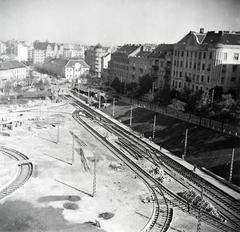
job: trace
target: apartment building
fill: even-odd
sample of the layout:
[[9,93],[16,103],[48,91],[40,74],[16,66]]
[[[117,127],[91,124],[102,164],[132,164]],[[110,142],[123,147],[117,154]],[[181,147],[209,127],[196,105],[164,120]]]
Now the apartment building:
[[63,57],[64,59],[75,58],[79,58],[84,59],[84,47],[78,44],[64,44],[63,47]]
[[141,45],[131,44],[126,44],[117,49],[112,55],[111,58],[109,65],[110,73],[111,80],[115,80],[113,79],[118,78],[121,82],[125,84],[130,83],[133,81],[131,80],[133,79],[129,78],[129,71],[131,66],[130,63],[129,58],[134,56],[141,51],[142,47]]
[[44,42],[35,41],[33,45],[34,46],[33,53],[33,63],[36,64],[43,64],[45,59],[48,57],[57,58],[61,56],[63,52],[63,50],[62,45],[59,45],[55,43],[49,43],[48,41]]
[[212,88],[216,86],[221,86],[225,92],[231,88],[239,90],[240,82],[240,32],[219,31],[219,32],[210,31],[206,33],[201,28],[199,33],[191,31],[174,46],[174,51],[172,69],[171,78],[172,76],[171,87],[181,91],[185,88],[188,88],[195,92],[200,90],[204,92],[208,92]]
[[16,59],[19,61],[28,61],[28,46],[26,46],[26,45],[22,43],[18,43],[16,46]]
[[101,73],[103,69],[103,65],[107,66],[107,60],[109,60],[109,56],[107,56],[110,52],[110,48],[106,47],[102,47],[99,43],[97,46],[91,47],[85,51],[85,60],[90,67],[90,71],[94,74],[99,78],[101,77]]
[[150,74],[149,72],[150,68],[150,63],[148,57],[151,53],[150,51],[143,51],[143,46],[141,49],[136,55],[129,57],[129,82],[134,82],[138,84],[141,77],[145,75]]
[[160,44],[148,55],[148,59],[150,64],[150,74],[153,78],[155,80],[154,83],[154,87],[157,89],[161,89],[165,87],[170,87],[171,77],[172,60],[173,54],[173,49],[174,45],[172,44]]

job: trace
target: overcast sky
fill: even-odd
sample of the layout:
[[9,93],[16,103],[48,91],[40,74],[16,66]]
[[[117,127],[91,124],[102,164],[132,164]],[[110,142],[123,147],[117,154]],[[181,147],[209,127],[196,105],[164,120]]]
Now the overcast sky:
[[191,30],[198,31],[200,27],[204,27],[205,31],[210,30],[236,30],[240,31],[240,0],[0,0],[0,40],[16,39],[21,40],[46,40],[60,42],[80,42],[86,44],[95,44],[99,42],[104,45],[114,45],[126,43],[175,43]]

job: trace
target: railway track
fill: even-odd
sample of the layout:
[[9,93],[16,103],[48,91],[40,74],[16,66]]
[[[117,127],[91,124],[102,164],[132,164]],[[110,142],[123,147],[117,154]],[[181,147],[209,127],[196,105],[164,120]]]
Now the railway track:
[[[92,128],[83,120],[82,120],[78,114],[79,111],[75,111],[77,112],[73,113],[73,118],[85,128],[111,151],[122,161],[134,172],[146,183],[151,192],[154,204],[154,209],[152,214],[147,224],[141,231],[142,232],[154,231],[163,232],[167,231],[167,230],[170,225],[171,220],[172,216],[172,209],[168,207],[168,205],[167,201],[164,197],[162,190],[159,188],[153,187],[153,183],[156,184],[156,180],[153,177],[143,170],[133,161],[125,154],[114,146],[109,142],[100,134]],[[161,210],[160,212],[160,207],[158,199],[160,194],[163,199],[165,204],[163,205],[166,207],[161,206]],[[161,223],[157,223],[157,219],[161,218]]]
[[[109,126],[105,129],[114,128],[115,132],[118,131],[118,136],[131,138],[129,140],[136,142],[141,149],[139,150],[149,150],[152,154],[154,158],[154,162],[160,164],[164,163],[176,172],[184,177],[188,179],[202,188],[203,186],[207,190],[206,193],[210,195],[212,199],[213,198],[219,199],[219,200],[224,206],[224,208],[230,206],[230,211],[235,212],[234,215],[230,213],[229,214],[228,220],[232,220],[231,221],[233,225],[226,225],[216,220],[216,218],[206,214],[203,218],[211,225],[223,231],[239,231],[239,222],[235,220],[238,213],[239,202],[219,189],[209,183],[198,176],[194,173],[182,166],[175,161],[165,155],[144,141],[140,140],[137,136],[130,132],[124,129],[118,125],[114,125],[113,122],[106,118],[101,115],[100,117],[102,118],[101,123],[102,125],[105,123]],[[85,105],[81,103],[72,97],[70,97],[74,104],[80,106],[84,110],[86,115],[93,119],[100,115]],[[168,199],[171,204],[176,206],[176,202],[178,202],[178,207],[179,207],[186,211],[187,203],[182,199],[177,199],[177,201],[170,201],[179,197],[170,195],[172,194],[166,191],[167,194],[173,198]],[[195,209],[190,213],[197,217],[199,213],[199,209]],[[208,186],[210,190],[208,192]],[[230,219],[233,218],[233,220]]]
[[23,161],[24,163],[19,164],[18,167],[17,173],[14,179],[2,189],[0,191],[0,200],[1,200],[9,195],[15,191],[27,182],[27,181],[32,175],[33,170],[33,166],[31,162],[28,161],[28,157],[25,155],[17,151],[10,148],[0,146],[0,152],[4,153],[3,154],[8,156],[8,157],[17,161]]

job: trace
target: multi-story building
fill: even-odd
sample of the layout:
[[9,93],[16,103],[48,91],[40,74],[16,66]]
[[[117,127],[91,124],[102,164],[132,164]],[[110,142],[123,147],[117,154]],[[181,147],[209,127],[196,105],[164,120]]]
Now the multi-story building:
[[140,78],[145,75],[149,74],[150,67],[150,63],[148,57],[149,56],[151,52],[149,51],[143,51],[143,46],[140,51],[136,54],[134,56],[130,56],[129,59],[129,69],[128,82],[140,83],[139,82]]
[[65,66],[65,75],[66,79],[72,82],[75,81],[75,80],[87,75],[88,73],[89,75],[90,66],[82,59],[70,59]]
[[57,58],[59,57],[62,51],[62,46],[55,43],[49,43],[48,41],[44,42],[35,41],[33,45],[34,46],[33,53],[33,63],[36,64],[43,64],[45,59],[48,57]]
[[153,77],[154,81],[154,87],[157,89],[161,89],[165,87],[170,87],[171,75],[172,62],[173,52],[173,44],[160,44],[160,45],[156,47],[157,48],[153,50],[148,57],[150,65],[150,75]]
[[0,41],[0,55],[7,53],[6,52],[6,47],[5,43],[4,43]]
[[0,88],[2,92],[4,87],[7,81],[10,81],[15,84],[19,83],[27,77],[27,66],[22,63],[16,60],[7,60],[9,61],[0,62]]
[[129,58],[134,56],[141,51],[142,47],[141,45],[130,44],[126,44],[117,49],[111,56],[111,59],[109,63],[110,67],[109,66],[110,72],[110,76],[111,80],[115,80],[113,79],[118,78],[122,83],[126,84],[132,82],[132,80],[133,79],[129,78],[129,73],[130,65]]
[[219,85],[225,91],[231,88],[239,90],[240,84],[240,32],[219,31],[219,32],[210,31],[205,34],[202,28],[199,33],[194,32],[190,32],[174,46],[174,52],[172,68],[172,78],[171,87],[180,90],[188,88],[194,91],[200,90],[207,93],[212,88]]
[[[101,76],[101,72],[103,68],[103,65],[107,65],[106,61],[102,61],[102,56],[103,57],[110,53],[110,48],[103,47],[99,44],[94,47],[90,47],[89,49],[85,51],[85,59],[87,63],[90,67],[90,71],[98,77],[100,78]],[[108,60],[109,58],[109,56],[105,57],[107,58],[103,58],[103,60]]]
[[25,44],[21,43],[18,43],[16,46],[16,59],[19,61],[28,61],[28,48]]
[[65,59],[74,58],[79,58],[84,59],[84,47],[78,44],[64,44],[63,49],[64,49],[63,52],[63,56]]

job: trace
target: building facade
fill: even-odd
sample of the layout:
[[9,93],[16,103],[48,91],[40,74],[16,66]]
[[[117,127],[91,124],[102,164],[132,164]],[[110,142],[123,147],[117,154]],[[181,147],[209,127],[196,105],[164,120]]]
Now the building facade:
[[68,81],[73,82],[77,79],[78,79],[87,75],[88,73],[89,75],[90,67],[83,59],[70,59],[65,66],[65,76]]
[[107,61],[109,58],[109,56],[106,56],[110,53],[110,49],[105,47],[103,47],[99,44],[94,47],[90,47],[89,49],[85,51],[85,60],[90,67],[90,71],[99,78],[101,77],[101,72],[103,68],[103,65],[107,66]]
[[129,78],[130,63],[129,58],[134,56],[141,51],[142,47],[141,45],[130,44],[126,44],[117,49],[112,55],[111,58],[109,65],[110,65],[109,70],[110,68],[110,76],[111,80],[113,80],[117,77],[120,81],[121,82],[125,84],[130,83],[132,82],[131,78]]
[[20,44],[17,44],[16,49],[16,57],[18,61],[28,61],[28,48],[25,44],[21,43],[18,43]]
[[4,61],[0,63],[0,88],[2,92],[4,87],[6,83],[6,82],[10,81],[15,85],[20,82],[27,78],[27,67],[22,63],[16,60],[7,60],[9,61]]
[[200,90],[207,93],[210,89],[219,86],[225,91],[229,90],[230,88],[238,90],[240,85],[240,32],[235,32],[221,31],[217,32],[211,31],[205,34],[202,28],[199,33],[194,32],[190,32],[174,46],[174,52],[171,78],[172,76],[171,87],[181,91],[185,88],[187,88],[195,92]]
[[154,85],[155,89],[161,89],[165,87],[169,88],[171,83],[171,70],[172,66],[173,48],[173,44],[160,44],[150,53],[148,57],[150,65],[150,74],[154,80]]
[[78,44],[64,44],[63,47],[63,57],[64,59],[75,58],[79,58],[84,59],[84,47]]

